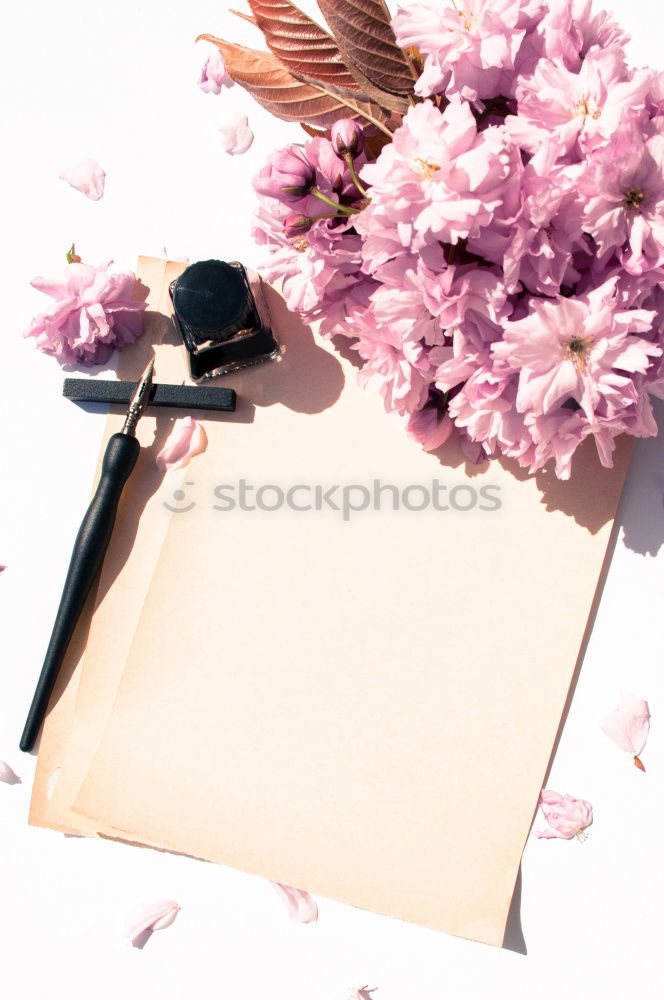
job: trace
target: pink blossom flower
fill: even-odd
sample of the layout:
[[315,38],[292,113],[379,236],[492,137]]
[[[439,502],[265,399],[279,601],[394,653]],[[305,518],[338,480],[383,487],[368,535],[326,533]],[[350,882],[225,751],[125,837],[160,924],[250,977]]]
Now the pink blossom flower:
[[621,263],[631,274],[640,274],[657,267],[664,262],[664,134],[658,133],[647,139],[642,138],[641,130],[635,128],[631,130],[624,129],[605,149],[598,152],[591,160],[583,178],[582,190],[587,198],[583,216],[583,228],[593,236],[602,255],[614,249],[621,249]]
[[311,314],[311,319],[318,322],[320,335],[327,338],[342,336],[350,339],[352,350],[357,348],[357,332],[364,319],[365,313],[370,307],[371,296],[378,287],[378,283],[364,275],[350,264],[333,275],[328,283],[320,304]]
[[352,272],[357,271],[357,264],[351,260],[359,255],[359,237],[346,235],[346,226],[342,223],[332,231],[325,220],[312,221],[307,233],[296,235],[293,231],[293,217],[283,205],[282,219],[273,208],[262,207],[255,218],[254,237],[271,252],[264,262],[262,270],[268,281],[282,280],[282,292],[289,308],[307,317],[314,310],[322,306],[329,286],[343,280],[344,269],[349,265]]
[[581,37],[581,45],[579,54],[583,59],[595,45],[601,49],[606,49],[613,46],[623,47],[630,41],[630,37],[612,17],[606,10],[593,11],[593,0],[571,0],[572,22],[569,29],[578,31]]
[[204,92],[219,95],[222,89],[232,87],[234,82],[227,72],[225,66],[223,59],[219,51],[216,47],[206,58],[201,70],[198,81],[198,85]]
[[360,177],[370,185],[371,204],[354,220],[355,227],[364,237],[364,259],[370,271],[407,248],[413,253],[427,244],[443,241],[453,244],[462,238],[479,234],[481,227],[488,225],[502,202],[510,183],[513,154],[502,129],[491,127],[479,134],[469,105],[453,99],[442,115],[430,101],[411,107],[389,145],[383,148],[376,162],[364,167]]
[[526,39],[519,53],[516,67],[521,74],[530,73],[539,59],[545,59],[562,64],[572,72],[578,72],[582,61],[592,47],[606,49],[612,46],[623,47],[629,38],[605,11],[593,12],[591,0],[550,0],[542,9],[542,15]]
[[449,95],[456,93],[469,100],[492,96],[500,92],[501,80],[507,70],[513,70],[514,60],[525,33],[525,26],[522,20],[522,0],[464,0],[449,5],[432,0],[420,0],[413,5],[399,9],[392,23],[399,44],[403,47],[415,46],[426,58],[424,70],[415,91],[424,96],[445,90]]
[[91,200],[96,201],[103,197],[106,174],[97,161],[91,158],[87,158],[74,166],[63,169],[59,175],[60,179],[66,182],[71,186],[82,193]]
[[[453,433],[470,462],[505,455],[533,473],[552,462],[560,479],[569,478],[575,449],[592,435],[602,464],[610,467],[618,435],[648,436],[657,433],[649,395],[664,395],[664,74],[629,69],[624,54],[625,34],[605,13],[593,14],[589,0],[459,0],[453,3],[420,0],[393,19],[400,45],[418,47],[425,64],[416,92],[435,97],[412,106],[377,154],[372,140],[358,156],[360,126],[348,120],[335,123],[329,134],[275,153],[255,182],[261,204],[253,232],[269,253],[266,277],[281,280],[286,303],[327,337],[346,336],[361,365],[360,382],[381,395],[385,406],[425,448],[436,449]],[[347,162],[352,148],[360,183]]]
[[406,415],[420,410],[426,403],[433,377],[428,360],[427,352],[421,343],[413,342],[402,343],[398,334],[388,325],[376,325],[370,312],[364,315],[366,326],[360,328],[356,349],[365,362],[358,376],[360,384],[379,392],[388,411]]
[[616,307],[614,278],[583,296],[553,300],[533,299],[530,312],[523,319],[506,322],[503,341],[492,345],[492,352],[497,359],[504,360],[512,371],[520,373],[516,407],[521,412],[532,411],[536,416],[548,413],[567,401],[571,401],[582,410],[590,424],[613,409],[636,401],[634,376],[647,372],[654,358],[662,355],[661,347],[636,334],[650,331],[654,314],[647,310],[621,310]]
[[254,140],[254,134],[249,126],[247,116],[232,112],[227,114],[222,122],[218,125],[217,129],[223,149],[230,155],[240,155],[246,152],[251,146]]
[[535,836],[544,839],[558,838],[570,840],[576,837],[581,839],[583,831],[593,823],[593,814],[592,807],[589,802],[566,795],[562,795],[551,790],[542,790],[540,797],[539,805],[545,818],[549,825],[548,829],[535,831]]
[[114,348],[123,346],[136,340],[142,332],[142,313],[146,303],[133,298],[136,279],[132,272],[115,273],[111,271],[111,262],[97,267],[78,262],[67,264],[62,281],[37,277],[32,280],[32,286],[52,298],[53,303],[47,312],[36,315],[23,336],[35,339],[37,347],[46,354],[52,355],[63,365],[98,365],[108,361]]
[[551,296],[559,292],[572,260],[572,255],[582,235],[580,202],[578,192],[580,167],[559,164],[560,143],[552,139],[543,142],[523,169],[521,183],[521,199],[519,207],[505,223],[494,222],[489,233],[480,233],[479,237],[469,242],[469,249],[478,252],[503,266],[506,286],[510,292],[525,286],[528,290]]
[[435,377],[437,387],[445,392],[454,389],[490,358],[490,345],[500,337],[502,323],[511,313],[504,286],[499,276],[488,269],[479,269],[469,265],[449,267],[425,284],[425,304],[446,331],[448,350],[432,352],[432,361],[436,368]]
[[539,61],[531,77],[524,78],[517,86],[518,116],[507,117],[506,124],[515,141],[530,152],[535,152],[540,142],[553,134],[566,152],[572,150],[578,140],[584,149],[591,149],[604,143],[617,132],[622,120],[643,111],[650,80],[646,72],[628,72],[622,50],[615,46],[602,50],[593,47],[585,58],[578,73],[569,71],[563,64],[545,60]]
[[130,944],[139,949],[144,947],[154,931],[164,929],[172,924],[180,909],[179,904],[170,899],[156,898],[135,906],[129,917],[125,933],[125,937]]
[[[471,459],[470,444],[475,444],[475,461],[499,454],[515,459],[531,472],[538,471],[554,454],[553,450],[545,451],[543,445],[538,451],[538,444],[531,426],[532,418],[519,413],[515,405],[518,381],[504,366],[487,364],[477,368],[450,400],[449,411],[455,425],[466,444],[465,450]],[[571,447],[566,436],[561,432],[553,441],[564,444],[556,473],[566,479],[566,465],[580,439],[575,439]],[[575,414],[563,409],[560,413],[575,419]]]
[[188,416],[177,419],[164,445],[156,457],[156,465],[162,471],[175,470],[186,466],[193,457],[205,451],[208,442],[204,427],[200,422]]
[[650,715],[648,703],[635,695],[623,691],[620,697],[617,708],[601,722],[601,727],[605,734],[620,748],[633,756],[635,765],[641,770],[645,769],[639,758],[646,744],[650,727]]
[[272,885],[284,902],[292,920],[302,923],[316,922],[318,918],[318,908],[316,902],[308,892],[294,888],[278,882],[272,881]]
[[[442,255],[437,261],[430,255],[410,256],[405,254],[381,266],[375,274],[381,283],[371,297],[372,309],[372,321],[393,331],[401,342],[418,342],[426,345],[443,344],[445,335],[437,311],[442,311],[439,289],[449,271]],[[427,261],[445,269],[445,277],[427,265]]]
[[451,424],[446,415],[446,405],[438,406],[444,396],[432,386],[440,352],[449,353],[445,346],[445,335],[439,320],[427,304],[427,288],[435,286],[438,275],[429,265],[446,267],[443,256],[427,254],[416,257],[402,256],[383,265],[376,274],[381,280],[368,295],[367,308],[354,315],[353,334],[358,338],[354,347],[366,363],[359,376],[360,382],[377,390],[382,396],[387,410],[404,416],[408,432],[427,449],[437,448],[451,433]]
[[6,762],[0,760],[0,781],[10,785],[21,783],[21,779]]

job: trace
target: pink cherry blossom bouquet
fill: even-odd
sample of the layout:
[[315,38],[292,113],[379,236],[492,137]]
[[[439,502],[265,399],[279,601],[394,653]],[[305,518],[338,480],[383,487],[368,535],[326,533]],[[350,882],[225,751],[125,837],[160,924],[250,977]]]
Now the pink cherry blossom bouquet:
[[640,437],[657,433],[649,396],[664,394],[664,74],[628,66],[625,33],[605,12],[593,13],[588,0],[422,0],[389,15],[382,0],[318,0],[331,34],[285,0],[250,0],[253,22],[264,32],[268,54],[214,39],[230,76],[279,118],[304,122],[309,139],[275,152],[254,182],[260,202],[254,236],[267,249],[266,277],[281,280],[286,303],[327,337],[348,337],[361,363],[361,381],[381,394],[385,405],[426,450],[437,449],[454,433],[470,461],[508,456],[533,473],[551,461],[559,478],[569,478],[574,450],[592,435],[602,464],[609,467],[618,434]]

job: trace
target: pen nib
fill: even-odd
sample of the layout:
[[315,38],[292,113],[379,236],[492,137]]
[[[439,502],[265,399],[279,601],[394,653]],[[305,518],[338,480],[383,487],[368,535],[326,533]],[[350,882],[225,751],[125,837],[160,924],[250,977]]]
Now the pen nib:
[[153,355],[145,370],[138,381],[130,402],[125,423],[122,430],[122,433],[133,436],[135,433],[137,423],[148,405],[152,393],[154,368],[155,360]]

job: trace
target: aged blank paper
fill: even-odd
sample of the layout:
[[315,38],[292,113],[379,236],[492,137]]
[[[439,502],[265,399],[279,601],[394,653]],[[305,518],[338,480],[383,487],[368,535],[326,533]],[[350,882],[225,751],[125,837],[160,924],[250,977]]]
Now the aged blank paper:
[[[285,352],[282,361],[241,372],[231,381],[242,397],[237,422],[205,422],[210,448],[188,469],[186,511],[173,514],[105,732],[72,809],[99,830],[227,864],[356,905],[491,944],[501,943],[520,858],[565,703],[602,566],[627,462],[628,448],[620,448],[614,471],[602,470],[590,449],[577,459],[574,482],[562,485],[547,474],[528,479],[497,463],[472,474],[457,455],[444,460],[421,452],[383,412],[379,398],[358,388],[353,367],[284,315],[274,294],[270,299]],[[357,507],[381,480],[381,510],[317,510],[317,491],[352,485]],[[455,494],[458,508],[477,500],[470,510],[403,509],[418,506],[435,479]],[[314,510],[241,510],[240,483],[245,481],[244,508],[256,507],[257,488],[267,508],[294,486],[294,502]],[[500,508],[482,511],[482,490],[500,499]]]

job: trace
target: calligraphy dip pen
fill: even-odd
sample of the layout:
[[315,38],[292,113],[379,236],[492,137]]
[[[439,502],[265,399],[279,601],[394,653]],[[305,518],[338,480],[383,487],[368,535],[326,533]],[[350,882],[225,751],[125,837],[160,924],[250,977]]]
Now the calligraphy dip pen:
[[20,750],[28,752],[32,750],[44,718],[57,676],[84,605],[103,562],[104,556],[110,540],[122,491],[136,463],[140,450],[140,445],[135,435],[137,424],[150,400],[153,386],[154,357],[141,376],[131,399],[122,431],[111,436],[105,450],[99,483],[78,532],[52,634],[20,742]]

